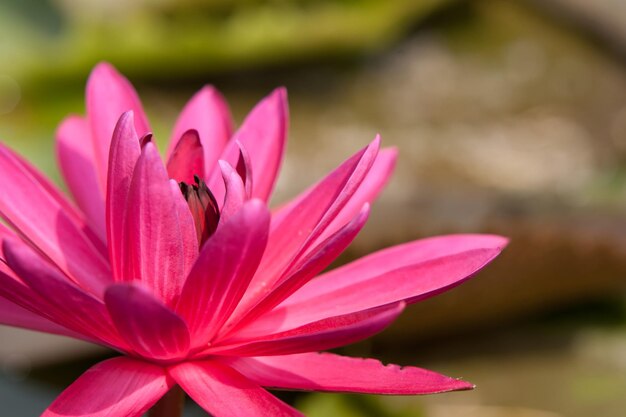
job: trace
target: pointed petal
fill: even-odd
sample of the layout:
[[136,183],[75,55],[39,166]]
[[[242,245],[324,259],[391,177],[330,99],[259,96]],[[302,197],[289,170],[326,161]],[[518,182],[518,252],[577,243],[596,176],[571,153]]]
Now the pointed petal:
[[205,171],[203,149],[197,130],[188,130],[183,134],[169,157],[167,164],[167,170],[169,177],[174,179],[178,182],[184,182],[188,184],[193,184],[195,174],[202,179]]
[[203,179],[208,178],[213,170],[218,158],[232,134],[232,119],[227,104],[219,92],[213,86],[206,86],[194,95],[184,108],[176,122],[167,153],[169,160],[179,141],[188,130],[192,129],[197,130],[202,147],[204,166],[204,171],[197,174]]
[[[37,312],[36,309],[29,309],[33,304],[33,300],[30,300],[31,296],[38,296],[28,288],[19,279],[6,263],[6,259],[3,248],[4,244],[0,244],[0,293],[6,296],[0,295],[0,324],[16,327],[26,328],[32,330],[61,335],[72,337],[79,339],[85,339],[85,337],[56,323]],[[7,239],[17,239],[13,232],[0,223],[0,243]],[[14,299],[12,296],[15,292],[19,292],[18,299]]]
[[8,265],[22,281],[40,297],[31,297],[30,305],[37,305],[37,309],[43,312],[54,321],[63,326],[113,346],[124,348],[125,346],[114,329],[103,303],[95,297],[76,286],[24,243],[6,238],[3,242],[3,250]]
[[158,360],[165,360],[183,357],[188,352],[190,343],[189,332],[185,323],[180,317],[145,289],[133,284],[114,284],[107,289],[105,296],[106,306],[116,327],[127,342],[137,353],[145,357]]
[[189,325],[195,347],[206,345],[228,318],[237,305],[259,263],[267,241],[270,215],[264,203],[259,200],[250,200],[225,223],[220,226],[216,232],[204,245],[197,260],[188,277],[177,305],[177,312],[183,316]]
[[178,183],[174,180],[170,178],[169,183],[174,207],[172,214],[176,216],[177,221],[180,226],[180,236],[183,247],[182,252],[189,255],[185,260],[184,270],[189,271],[197,258],[199,250],[199,246],[194,219],[190,213],[190,209],[187,203],[183,197]]
[[92,134],[96,167],[102,190],[106,190],[107,168],[107,163],[109,159],[109,150],[114,129],[121,115],[128,111],[133,111],[135,126],[138,135],[142,136],[150,130],[147,120],[140,101],[134,89],[128,80],[121,75],[113,66],[107,63],[100,63],[93,70],[87,82],[86,96],[87,118],[92,130]]
[[[288,113],[287,95],[285,88],[278,88],[260,102],[248,115],[241,126],[227,145],[220,158],[235,166],[239,157],[239,148],[237,141],[247,150],[250,157],[251,171],[254,176],[253,183],[252,197],[268,201],[273,189],[283,157],[287,133]],[[221,182],[219,169],[215,169],[210,178],[210,187],[220,202],[225,188]]]
[[127,267],[125,254],[127,250],[128,241],[125,226],[129,190],[134,169],[141,153],[138,135],[135,131],[133,111],[124,113],[120,118],[113,133],[110,151],[108,169],[106,209],[107,235],[110,262],[114,280],[119,281],[124,280],[124,273]]
[[[340,316],[336,316],[278,333],[260,336],[255,340],[244,340],[233,339],[222,342],[224,346],[217,346],[208,349],[203,353],[235,356],[255,356],[284,355],[331,349],[353,343],[371,336],[381,331],[394,321],[404,309],[405,303],[400,302],[367,310]],[[240,335],[236,334],[236,338]]]
[[95,250],[105,255],[106,251],[105,241],[103,237],[98,235],[91,225],[86,223],[84,213],[80,212],[76,206],[66,198],[65,194],[42,173],[31,164],[19,155],[5,146],[2,152],[8,153],[13,161],[22,169],[29,174],[30,178],[58,204],[64,211],[67,216],[79,227],[84,235],[89,239]]
[[117,357],[97,364],[87,371],[60,395],[42,415],[42,417],[139,417],[160,399],[174,384],[162,368],[151,364],[122,357]]
[[369,171],[360,185],[346,203],[344,207],[340,209],[336,216],[316,240],[317,243],[325,239],[348,222],[359,213],[364,204],[374,202],[389,180],[393,172],[397,158],[397,150],[393,148],[389,149],[381,149]]
[[265,254],[258,272],[251,283],[251,288],[245,296],[244,300],[246,304],[255,304],[254,298],[262,298],[274,289],[275,285],[285,278],[285,272],[303,256],[349,199],[360,184],[374,162],[381,141],[377,138],[369,145],[351,157],[338,168],[321,181],[302,199],[285,214],[279,223],[272,221],[270,236]]
[[[129,249],[126,250],[128,266],[123,273],[125,280],[139,280],[153,289],[154,293],[168,305],[172,304],[179,295],[185,278],[197,256],[197,247],[189,244],[190,235],[196,240],[196,232],[192,222],[187,219],[180,221],[179,217],[185,215],[176,199],[184,200],[181,192],[174,195],[166,172],[159,155],[152,143],[147,142],[136,165],[130,187],[126,213],[126,229]],[[191,213],[187,211],[187,216],[191,217]]]
[[224,203],[220,213],[220,217],[221,221],[225,221],[240,209],[246,199],[246,192],[244,184],[239,174],[233,169],[228,162],[219,160],[219,163],[226,189],[225,194]]
[[0,324],[15,327],[23,328],[36,331],[82,339],[81,335],[55,323],[0,296]]
[[503,237],[488,235],[454,235],[421,240],[380,251],[325,274],[311,281],[295,293],[280,306],[259,319],[258,325],[269,323],[281,317],[281,327],[288,328],[301,325],[338,314],[346,314],[402,300],[414,302],[433,296],[461,283],[472,276],[500,253],[507,241]]
[[77,204],[83,212],[94,230],[103,242],[106,238],[105,225],[105,215],[104,192],[101,188],[95,168],[95,158],[90,128],[86,120],[78,116],[69,116],[61,124],[57,130],[56,137],[56,151],[61,173],[67,185]]
[[236,170],[245,185],[246,198],[252,198],[253,192],[253,183],[252,164],[250,156],[246,148],[237,140],[237,145],[239,149],[239,157],[236,166]]
[[212,415],[216,417],[260,417],[264,416],[281,417],[304,417],[301,413],[285,404],[260,387],[229,367],[216,361],[184,363],[170,367],[168,373],[190,396],[195,402]]
[[305,353],[295,355],[240,358],[225,358],[226,363],[259,385],[274,388],[316,391],[347,392],[394,395],[410,395],[431,394],[451,391],[472,389],[474,384],[445,376],[432,371],[414,367],[403,367],[396,365],[383,365],[379,360],[346,357],[328,353]]
[[[365,204],[361,212],[348,224],[314,248],[287,273],[287,278],[249,311],[245,310],[246,305],[239,311],[243,318],[236,314],[232,315],[230,320],[224,330],[229,332],[237,331],[238,335],[242,332],[246,334],[265,334],[276,330],[276,319],[264,320],[260,316],[274,308],[323,270],[329,266],[345,249],[353,240],[365,224],[369,214],[369,205]],[[238,329],[249,323],[251,325],[242,330]],[[254,296],[248,299],[254,300]]]
[[105,285],[110,281],[110,270],[105,257],[85,230],[89,226],[80,222],[72,213],[68,212],[58,198],[48,192],[47,188],[40,183],[12,152],[0,144],[0,188],[2,192],[0,199],[0,214],[4,220],[49,258],[66,274],[71,277],[78,283],[96,294],[101,294]]

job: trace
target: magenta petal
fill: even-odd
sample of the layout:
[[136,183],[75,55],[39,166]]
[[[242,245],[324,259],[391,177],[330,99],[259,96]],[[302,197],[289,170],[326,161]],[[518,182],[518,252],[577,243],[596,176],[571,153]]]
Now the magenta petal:
[[381,149],[365,178],[344,206],[317,239],[318,242],[323,240],[340,228],[358,214],[365,203],[373,203],[378,195],[383,189],[389,180],[394,170],[398,151],[394,148]]
[[119,357],[98,363],[87,371],[60,395],[42,415],[42,417],[139,417],[160,399],[174,384],[162,368],[145,362]]
[[105,216],[104,191],[101,187],[95,168],[95,158],[90,128],[86,120],[78,116],[69,116],[61,124],[57,130],[56,137],[56,148],[60,169],[64,179],[77,204],[85,214],[91,225],[102,241],[106,241],[105,224]]
[[[252,183],[253,184],[252,197],[268,201],[273,189],[283,157],[287,133],[288,113],[287,95],[285,88],[278,88],[258,104],[248,115],[241,126],[227,145],[220,158],[228,162],[235,167],[239,157],[239,143],[246,149],[250,158],[251,171],[254,176]],[[225,188],[221,182],[219,169],[215,169],[211,175],[209,186],[220,202]]]
[[196,174],[199,178],[203,178],[205,170],[204,165],[204,160],[203,147],[198,134],[197,130],[188,130],[183,134],[170,155],[167,164],[167,170],[169,177],[174,179],[178,182],[184,182],[188,184],[193,184]]
[[66,336],[81,339],[85,337],[51,321],[0,296],[0,324],[16,327],[19,327],[42,332]]
[[183,316],[188,323],[195,347],[206,345],[228,318],[241,298],[258,266],[267,241],[270,215],[264,203],[259,200],[250,200],[225,223],[221,224],[214,235],[205,243],[195,264],[190,272],[177,305],[177,312]]
[[110,261],[114,278],[117,282],[124,280],[124,273],[129,266],[125,264],[127,260],[126,256],[128,241],[125,223],[130,185],[133,173],[141,152],[138,135],[135,130],[133,112],[129,111],[123,114],[120,118],[113,133],[109,158],[106,203],[107,236]]
[[133,284],[114,284],[107,289],[105,296],[105,303],[113,321],[122,336],[137,353],[148,358],[159,360],[165,360],[183,357],[187,354],[190,344],[190,338],[187,326],[181,317],[180,317],[145,289]]
[[[275,319],[273,315],[268,321],[259,316],[275,307],[304,285],[316,275],[326,268],[345,250],[365,224],[369,214],[369,205],[365,204],[360,213],[349,223],[315,247],[302,259],[298,261],[286,275],[285,279],[248,311],[246,309],[248,305],[242,304],[238,310],[239,314],[233,314],[230,322],[232,329],[227,328],[228,331],[235,330],[253,321],[243,332],[257,334],[276,330],[276,323],[281,321]],[[253,295],[250,300],[260,299],[260,296]],[[241,314],[246,315],[239,321]]]
[[239,174],[226,162],[220,160],[219,163],[226,189],[225,193],[224,202],[220,214],[221,221],[225,221],[240,209],[247,196],[245,186]]
[[356,342],[380,332],[395,320],[405,307],[405,303],[400,302],[368,310],[339,316],[335,316],[282,332],[260,336],[255,340],[238,340],[238,334],[234,335],[235,339],[223,341],[223,345],[208,349],[204,353],[237,356],[256,356],[283,355],[330,349]]
[[101,183],[101,189],[106,191],[107,163],[109,159],[109,150],[114,129],[121,115],[128,111],[134,111],[134,120],[136,131],[140,137],[149,131],[149,126],[140,101],[134,89],[128,80],[118,73],[114,67],[107,63],[100,63],[95,67],[90,76],[87,85],[86,97],[87,115],[92,131],[92,136],[94,143],[94,152],[98,177]]
[[136,165],[130,187],[126,213],[126,230],[129,247],[126,251],[128,268],[123,272],[125,280],[140,280],[153,290],[157,296],[170,306],[180,294],[185,278],[197,256],[197,245],[193,245],[189,240],[196,240],[196,233],[191,216],[191,212],[179,209],[184,199],[182,193],[173,194],[171,185],[159,155],[152,143],[147,142]]
[[378,151],[380,139],[376,138],[371,144],[355,154],[320,182],[292,207],[279,219],[272,219],[272,223],[268,245],[259,270],[251,284],[251,291],[246,294],[245,302],[250,303],[254,302],[251,298],[267,292],[275,286],[276,282],[283,278],[283,273],[301,257],[315,242],[360,185],[373,163]]
[[170,367],[168,373],[198,405],[215,417],[261,417],[265,416],[280,417],[304,417],[301,413],[285,404],[260,387],[243,376],[238,372],[223,364],[215,361],[205,361],[207,362],[183,363]]
[[[100,300],[76,286],[30,248],[22,242],[6,239],[3,243],[3,249],[8,265],[22,281],[40,297],[38,309],[63,326],[102,341],[109,345],[124,348],[125,344],[120,339],[110,320],[104,305]],[[30,297],[36,303],[37,297]]]
[[[39,314],[39,310],[34,307],[35,299],[37,295],[24,285],[6,263],[6,257],[2,248],[3,244],[0,247],[0,294],[5,294],[7,298],[0,295],[0,324],[25,328],[38,331],[68,336],[84,340],[84,336],[68,329]],[[0,224],[0,240],[11,239],[18,239],[13,233]],[[18,293],[17,298],[13,298],[16,292]]]
[[218,158],[232,134],[232,124],[230,112],[225,101],[218,91],[213,86],[206,86],[194,95],[184,108],[176,122],[167,153],[169,160],[179,141],[188,130],[192,129],[198,132],[202,150],[205,171],[197,173],[203,180],[209,177]]
[[226,358],[225,362],[250,379],[260,385],[272,388],[317,391],[340,392],[351,392],[393,395],[412,395],[431,394],[451,391],[472,389],[474,384],[445,376],[432,371],[410,366],[384,365],[379,360],[346,357],[328,353],[304,353],[294,355],[240,358]]
[[282,325],[288,328],[301,325],[337,314],[346,314],[402,300],[414,302],[430,297],[459,284],[469,278],[499,254],[508,241],[500,236],[486,235],[452,235],[421,240],[380,251],[325,274],[311,281],[274,310],[266,315],[263,320],[268,322],[280,318]]
[[0,188],[2,192],[0,199],[0,216],[30,242],[45,254],[66,274],[74,279],[81,285],[97,294],[102,292],[103,288],[110,280],[110,273],[108,263],[100,248],[86,231],[87,225],[79,221],[75,215],[67,210],[58,198],[48,192],[46,187],[42,185],[10,150],[0,144],[0,168],[3,172],[0,176]]

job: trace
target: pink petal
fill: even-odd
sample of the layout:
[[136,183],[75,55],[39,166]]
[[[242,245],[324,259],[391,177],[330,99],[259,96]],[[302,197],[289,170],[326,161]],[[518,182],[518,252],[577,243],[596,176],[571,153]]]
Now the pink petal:
[[72,331],[53,322],[0,296],[0,324],[48,333],[83,339],[85,337],[77,333]]
[[219,163],[226,189],[223,206],[220,213],[220,218],[223,223],[225,221],[239,210],[247,198],[245,186],[239,174],[226,162],[220,160]]
[[11,151],[0,144],[0,188],[2,192],[0,199],[0,214],[4,220],[49,258],[67,275],[71,277],[78,283],[96,294],[102,293],[104,287],[110,280],[110,272],[108,263],[101,250],[85,230],[89,227],[78,220],[76,216],[66,210],[63,204],[42,185]]
[[125,254],[129,251],[127,233],[125,223],[130,185],[134,170],[141,153],[139,139],[135,131],[133,111],[129,111],[123,114],[120,118],[113,133],[109,157],[107,186],[106,209],[107,235],[110,263],[115,281],[124,281],[124,273],[128,267],[125,263],[127,259]]
[[[184,198],[182,193],[173,194],[166,171],[153,144],[147,142],[136,165],[130,186],[126,214],[126,230],[128,240],[127,261],[128,268],[123,272],[125,280],[140,280],[153,289],[154,293],[168,305],[173,305],[175,298],[179,296],[185,278],[197,256],[197,246],[190,242],[197,239],[190,211],[179,210]],[[180,216],[190,217],[185,219]]]
[[365,203],[372,203],[383,189],[389,180],[394,170],[398,151],[394,148],[382,149],[378,154],[372,166],[363,181],[336,216],[317,239],[316,243],[325,239],[348,222],[359,213]]
[[[369,205],[365,204],[361,212],[353,220],[313,249],[286,274],[287,278],[281,282],[278,286],[249,311],[241,308],[241,313],[246,315],[242,318],[238,315],[233,315],[225,330],[231,331],[238,330],[238,336],[242,332],[239,328],[252,321],[251,325],[243,330],[244,334],[266,334],[276,329],[276,322],[272,320],[256,320],[259,316],[275,307],[304,285],[312,278],[330,265],[346,248],[353,240],[365,224],[369,214]],[[249,299],[255,299],[254,295]]]
[[297,261],[299,257],[303,256],[349,199],[361,183],[372,165],[377,154],[380,140],[377,138],[368,146],[350,158],[320,182],[282,217],[279,223],[272,222],[268,246],[259,270],[251,284],[251,290],[246,294],[244,301],[251,304],[255,302],[254,298],[262,298],[273,289],[276,284],[284,278],[284,273]]
[[177,305],[177,312],[183,316],[189,325],[195,348],[208,343],[233,311],[247,287],[259,263],[267,241],[270,216],[265,204],[259,200],[250,200],[225,223],[220,225],[216,232],[204,245],[197,260],[188,277]]
[[172,214],[176,216],[178,224],[180,225],[180,236],[183,247],[182,252],[189,256],[184,267],[186,271],[190,270],[198,255],[199,247],[196,228],[189,206],[184,198],[178,183],[174,180],[170,178],[169,183],[174,208]]
[[86,96],[87,118],[91,127],[96,167],[102,190],[106,190],[107,168],[109,157],[109,150],[114,129],[121,115],[128,111],[133,111],[135,117],[134,121],[136,130],[139,136],[142,136],[150,130],[147,120],[140,101],[134,89],[128,80],[118,73],[114,67],[107,63],[100,63],[94,68],[87,82]]
[[105,214],[104,191],[101,187],[95,168],[95,159],[90,127],[85,119],[78,116],[68,116],[57,129],[56,138],[56,147],[57,157],[62,175],[76,202],[83,212],[93,228],[102,241],[106,241],[105,224]]
[[223,341],[221,345],[207,349],[203,354],[215,354],[235,356],[254,356],[283,355],[330,349],[349,344],[369,337],[381,331],[394,321],[404,309],[405,303],[401,302],[341,316],[336,316],[278,333],[260,336],[253,340],[238,340],[239,334],[235,335],[236,339]]
[[[42,316],[32,309],[24,308],[22,305],[32,306],[33,300],[29,300],[30,296],[37,296],[32,291],[23,284],[6,263],[6,256],[4,255],[3,244],[0,244],[0,293],[8,295],[9,299],[0,295],[0,324],[17,327],[26,328],[32,330],[72,337],[80,339],[85,339],[85,337],[62,326]],[[0,223],[0,242],[9,239],[17,239],[14,233]],[[16,303],[11,295],[17,291],[20,293],[21,302]]]
[[212,415],[216,417],[260,417],[264,416],[281,417],[295,416],[304,417],[301,413],[285,404],[260,387],[229,367],[216,361],[206,361],[208,362],[183,363],[170,367],[168,373],[190,396],[195,402]]
[[89,239],[96,250],[103,254],[106,254],[106,249],[104,239],[95,232],[90,225],[85,222],[84,214],[79,211],[75,205],[71,203],[61,191],[52,182],[33,166],[19,155],[10,149],[5,147],[3,151],[7,152],[16,164],[22,169],[28,173],[31,177],[64,211],[81,229],[85,236]]
[[247,150],[238,140],[237,145],[239,149],[239,156],[236,167],[237,172],[245,185],[246,197],[248,198],[252,198],[253,192],[253,182],[252,165],[251,158]]
[[202,144],[196,130],[188,130],[183,134],[169,157],[167,165],[167,170],[169,177],[174,179],[178,182],[183,182],[190,184],[194,184],[194,175],[203,178],[205,172],[203,150]]
[[421,240],[380,251],[323,275],[311,281],[274,310],[259,319],[256,325],[261,326],[265,323],[271,323],[280,318],[282,328],[290,328],[335,315],[351,313],[402,300],[414,302],[433,296],[461,283],[472,276],[500,253],[507,241],[503,237],[488,235],[455,235]]
[[180,358],[188,353],[190,342],[189,332],[185,323],[180,317],[145,289],[133,284],[114,284],[107,289],[105,296],[106,306],[116,327],[131,347],[139,354],[150,359],[165,360]]
[[213,86],[206,86],[194,95],[184,108],[176,122],[167,153],[169,160],[180,139],[189,129],[197,130],[202,147],[204,167],[205,171],[197,174],[204,179],[209,177],[218,158],[232,134],[232,124],[230,112],[227,104],[219,92]]
[[225,358],[226,363],[259,385],[273,388],[318,391],[367,393],[371,394],[404,395],[432,394],[450,391],[473,389],[473,384],[439,374],[435,372],[415,367],[403,367],[396,365],[383,365],[379,360],[346,357],[328,353],[304,353],[294,355],[240,358]]
[[[247,150],[250,157],[251,171],[254,176],[253,181],[252,197],[259,198],[265,201],[269,199],[274,186],[283,157],[287,133],[288,113],[287,95],[285,88],[278,88],[258,104],[248,115],[239,129],[227,145],[220,158],[235,166],[239,157],[239,149],[238,142]],[[210,188],[214,193],[218,201],[221,201],[224,190],[219,170],[215,168],[210,178]]]
[[174,384],[162,368],[145,362],[121,357],[117,357],[97,364],[87,371],[60,395],[42,415],[42,417],[139,417],[160,399]]
[[[8,265],[27,286],[40,297],[29,296],[28,304],[22,306],[31,309],[36,308],[35,312],[42,312],[53,321],[63,326],[94,339],[100,340],[109,345],[124,348],[125,344],[120,339],[110,320],[103,303],[90,294],[76,286],[30,248],[22,242],[6,239],[3,243],[3,249]],[[16,297],[6,297],[19,303],[21,298],[25,297]]]

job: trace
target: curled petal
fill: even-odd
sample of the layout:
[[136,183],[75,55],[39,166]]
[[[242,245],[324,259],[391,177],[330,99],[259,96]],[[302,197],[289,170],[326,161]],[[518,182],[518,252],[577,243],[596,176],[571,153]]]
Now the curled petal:
[[225,161],[220,160],[219,163],[226,188],[223,207],[220,213],[221,221],[225,221],[240,209],[246,199],[246,192],[244,184],[239,174]]
[[205,169],[204,166],[204,156],[203,147],[197,130],[187,130],[182,136],[169,157],[167,164],[167,170],[169,177],[174,179],[178,182],[184,182],[191,185],[194,181],[194,176],[203,177]]

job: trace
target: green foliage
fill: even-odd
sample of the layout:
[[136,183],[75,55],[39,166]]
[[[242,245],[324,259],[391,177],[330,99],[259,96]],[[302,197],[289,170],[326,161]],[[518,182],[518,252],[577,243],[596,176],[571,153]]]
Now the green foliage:
[[0,54],[9,58],[6,70],[28,80],[45,80],[70,78],[85,74],[97,61],[109,60],[127,75],[148,78],[178,77],[299,63],[322,58],[346,58],[381,49],[407,32],[412,25],[451,0],[325,0],[321,1],[301,0],[241,0],[236,2],[187,0],[180,2],[167,1],[107,2],[100,0],[89,0],[84,2],[59,1],[61,8],[51,24],[63,24],[57,34],[42,29],[35,7],[15,7],[15,1],[0,5],[1,23],[23,22],[17,25],[0,25],[0,37],[11,37],[16,42],[0,43]]

